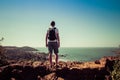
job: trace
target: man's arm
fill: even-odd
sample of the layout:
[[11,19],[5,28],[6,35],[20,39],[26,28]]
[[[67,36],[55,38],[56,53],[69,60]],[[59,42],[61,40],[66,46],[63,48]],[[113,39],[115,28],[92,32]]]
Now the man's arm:
[[46,33],[46,40],[45,38],[46,43],[46,47],[48,47],[48,40],[47,42],[48,38],[48,33]]
[[60,46],[60,40],[59,33],[57,33],[58,45],[58,49]]

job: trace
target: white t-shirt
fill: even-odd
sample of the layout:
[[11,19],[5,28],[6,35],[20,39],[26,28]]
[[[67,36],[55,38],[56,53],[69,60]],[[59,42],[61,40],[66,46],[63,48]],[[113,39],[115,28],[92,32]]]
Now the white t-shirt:
[[49,30],[48,28],[47,33],[49,33],[50,29],[56,28],[55,31],[55,33],[59,33],[58,29],[55,27],[49,27]]

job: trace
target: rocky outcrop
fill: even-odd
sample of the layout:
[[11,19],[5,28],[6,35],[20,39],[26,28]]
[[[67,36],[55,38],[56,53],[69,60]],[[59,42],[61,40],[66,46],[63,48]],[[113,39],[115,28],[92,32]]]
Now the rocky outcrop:
[[19,80],[37,80],[39,75],[41,76],[39,77],[42,77],[50,73],[50,71],[46,69],[46,67],[45,66],[41,66],[33,68],[32,66],[29,66],[25,65],[27,66],[15,65],[13,66],[8,66],[4,68],[4,69],[0,74],[0,79],[3,80],[8,80],[12,79]]
[[14,62],[16,61],[9,63],[11,64],[6,66],[0,67],[0,79],[3,80],[105,80],[105,79],[107,80],[111,80],[110,73],[108,70],[108,67],[110,70],[112,65],[113,66],[115,59],[114,57],[114,59],[110,57],[106,58],[103,58],[99,60],[99,64],[94,62],[67,62],[59,61],[59,62],[56,68],[55,63],[52,64],[54,64],[52,68],[49,67],[49,61],[43,61],[45,62],[37,61],[20,61]]

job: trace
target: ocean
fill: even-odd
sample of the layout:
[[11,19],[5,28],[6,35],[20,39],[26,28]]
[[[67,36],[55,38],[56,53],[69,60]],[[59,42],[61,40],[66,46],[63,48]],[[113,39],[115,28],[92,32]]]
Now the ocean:
[[[110,47],[102,48],[98,47],[94,48],[84,48],[78,47],[80,48],[76,47],[78,48],[74,47],[71,48],[70,46],[70,48],[64,47],[66,48],[60,48],[59,51],[59,55],[63,55],[63,57],[59,57],[59,60],[66,61],[81,61],[79,62],[93,61],[97,60],[105,56],[115,56],[116,54],[112,51],[114,51],[118,48],[108,48]],[[48,53],[48,49],[46,48],[35,48],[37,49],[41,52],[43,52]]]

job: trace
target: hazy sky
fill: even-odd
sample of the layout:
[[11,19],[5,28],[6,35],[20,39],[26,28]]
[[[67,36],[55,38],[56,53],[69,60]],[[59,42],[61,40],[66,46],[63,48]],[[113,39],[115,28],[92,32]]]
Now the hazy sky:
[[117,47],[120,43],[120,0],[0,0],[0,37],[4,37],[5,39],[2,43],[3,45],[12,46],[26,46],[41,47],[45,47],[45,38],[46,32],[49,26],[51,21],[53,20],[56,22],[56,26],[59,30],[61,42],[61,47]]

